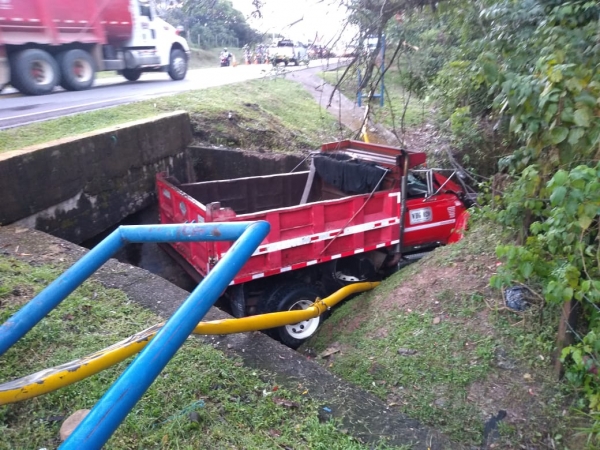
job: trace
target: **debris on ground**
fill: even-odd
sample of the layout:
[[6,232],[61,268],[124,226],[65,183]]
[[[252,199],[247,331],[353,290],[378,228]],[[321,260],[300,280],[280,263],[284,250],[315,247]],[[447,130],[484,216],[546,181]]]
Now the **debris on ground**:
[[72,433],[74,430],[88,414],[91,411],[88,409],[82,409],[75,412],[64,421],[60,428],[60,437],[61,441],[65,441]]
[[504,294],[505,301],[506,307],[510,309],[515,311],[522,312],[529,308],[530,304],[527,299],[528,290],[524,287],[520,286],[516,286],[505,289]]

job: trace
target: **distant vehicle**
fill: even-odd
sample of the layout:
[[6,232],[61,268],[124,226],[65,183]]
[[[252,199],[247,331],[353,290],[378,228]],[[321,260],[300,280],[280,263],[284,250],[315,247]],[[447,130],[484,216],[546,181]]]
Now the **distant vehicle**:
[[275,47],[270,47],[270,59],[274,66],[282,63],[286,66],[289,64],[293,64],[297,66],[303,61],[308,61],[308,55],[305,47],[288,39],[283,39],[278,41]]
[[309,59],[319,59],[328,58],[332,56],[332,53],[327,47],[319,45],[313,45],[315,44],[308,46],[307,53]]
[[149,0],[0,0],[0,89],[9,83],[23,94],[32,95],[49,94],[59,83],[64,89],[76,91],[91,88],[97,71],[117,71],[129,81],[138,80],[143,72],[166,71],[173,80],[182,80],[186,76],[190,51],[186,41],[173,26],[157,17],[153,3]]
[[230,66],[233,58],[233,56],[226,48],[221,52],[220,57],[220,66],[223,67]]

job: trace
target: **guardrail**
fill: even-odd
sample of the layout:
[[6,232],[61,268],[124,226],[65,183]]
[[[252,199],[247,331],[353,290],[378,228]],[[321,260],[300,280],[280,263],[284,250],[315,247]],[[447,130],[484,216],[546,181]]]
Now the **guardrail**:
[[121,226],[82,258],[3,324],[0,328],[0,355],[2,355],[120,249],[129,243],[209,241],[236,241],[231,249],[190,295],[152,340],[109,389],[60,448],[64,450],[85,449],[100,449],[106,442],[177,351],[269,232],[269,224],[263,221],[256,222],[130,226]]

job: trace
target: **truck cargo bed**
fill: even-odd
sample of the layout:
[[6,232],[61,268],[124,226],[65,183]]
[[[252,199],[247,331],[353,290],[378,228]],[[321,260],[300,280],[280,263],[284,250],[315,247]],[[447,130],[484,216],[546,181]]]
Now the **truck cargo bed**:
[[[426,247],[441,245],[460,238],[455,232],[456,221],[466,210],[457,196],[458,186],[438,174],[430,173],[425,184],[416,176],[407,176],[407,190],[401,235],[400,229],[402,198],[400,191],[402,167],[414,167],[425,162],[425,154],[353,141],[343,141],[324,145],[321,152],[312,155],[310,171],[184,184],[163,174],[157,176],[160,223],[247,221],[266,220],[272,230],[231,284],[237,284],[379,249],[386,249],[386,255],[402,240],[402,248],[394,251],[417,251]],[[174,243],[174,248],[204,277],[230,248],[231,243],[220,242]]]
[[[175,179],[159,176],[158,181],[161,223],[267,220],[271,226],[271,232],[234,280],[233,284],[242,283],[250,280],[320,263],[352,254],[356,254],[397,243],[399,233],[398,204],[398,193],[387,190],[376,192],[371,196],[365,194],[349,196],[317,179],[312,185],[307,203],[300,204],[308,178],[309,172],[296,173],[187,184],[179,184]],[[179,243],[174,246],[202,275],[206,275],[210,269],[230,247],[229,243],[204,243]]]

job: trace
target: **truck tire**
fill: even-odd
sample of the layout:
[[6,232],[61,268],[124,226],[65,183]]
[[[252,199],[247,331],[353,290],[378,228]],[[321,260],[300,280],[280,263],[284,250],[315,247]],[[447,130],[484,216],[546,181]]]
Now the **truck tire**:
[[[287,311],[305,309],[313,303],[322,294],[315,287],[305,283],[297,282],[291,282],[277,287],[267,294],[267,297],[262,309],[262,313]],[[314,334],[325,318],[323,314],[321,316],[301,322],[296,324],[279,327],[268,330],[268,334],[290,348],[296,349]]]
[[64,89],[72,91],[77,91],[89,89],[92,85],[94,81],[96,72],[94,62],[92,56],[86,51],[78,49],[73,49],[59,54],[57,58],[61,73],[61,80],[60,84]]
[[188,66],[187,62],[187,58],[184,52],[180,49],[175,49],[171,51],[170,58],[170,64],[168,73],[171,79],[176,81],[183,80],[186,75]]
[[136,81],[140,78],[141,74],[141,70],[135,69],[123,69],[122,71],[122,75],[129,81]]
[[29,95],[42,95],[51,93],[54,88],[60,81],[60,74],[58,65],[56,61],[48,52],[38,49],[28,49],[17,53],[11,56],[10,60],[11,70],[11,85],[24,94]]

